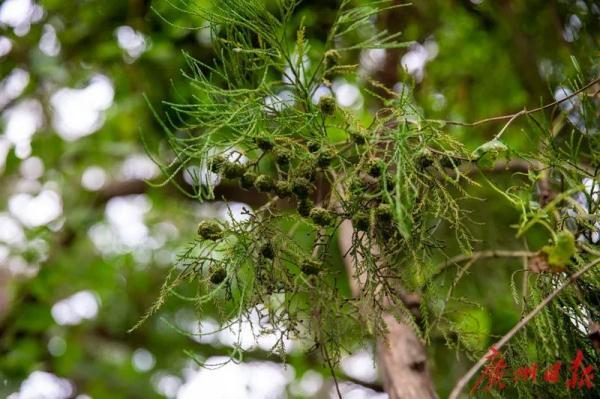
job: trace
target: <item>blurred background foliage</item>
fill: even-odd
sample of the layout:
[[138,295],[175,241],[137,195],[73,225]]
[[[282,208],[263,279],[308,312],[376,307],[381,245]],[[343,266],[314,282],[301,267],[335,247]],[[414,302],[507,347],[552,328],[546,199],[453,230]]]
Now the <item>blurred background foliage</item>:
[[[189,356],[221,362],[237,344],[233,331],[205,337],[189,337],[176,330],[198,331],[192,304],[175,298],[168,301],[159,314],[132,334],[126,333],[153,303],[169,268],[194,233],[198,221],[207,216],[228,217],[224,201],[198,205],[171,186],[152,188],[144,180],[161,181],[157,167],[146,156],[140,138],[141,131],[152,144],[164,135],[143,96],[164,116],[170,112],[160,100],[190,97],[190,88],[179,72],[186,69],[183,51],[207,63],[214,57],[210,33],[201,19],[180,11],[166,0],[3,0],[0,9],[0,397],[29,398],[274,397],[328,397],[332,389],[329,373],[316,356],[291,342],[287,360],[268,357],[269,342],[254,343],[251,332],[245,331],[242,346],[247,350],[241,363],[213,371],[199,370]],[[468,121],[505,114],[553,101],[565,84],[578,75],[574,60],[590,79],[598,74],[600,7],[594,0],[562,1],[528,0],[424,0],[389,14],[372,19],[377,28],[403,32],[402,39],[414,43],[402,50],[367,50],[344,62],[360,64],[361,70],[390,87],[411,87],[415,101],[429,118]],[[491,260],[473,269],[469,279],[458,286],[455,294],[481,305],[459,311],[460,327],[474,332],[471,346],[483,350],[518,320],[520,308],[514,302],[510,291],[511,274],[522,267],[519,260]],[[518,248],[524,244],[515,240],[511,226],[519,217],[498,194],[484,187],[473,193],[487,200],[469,202],[475,222],[470,226],[481,248]],[[348,398],[377,397],[382,386],[375,372],[369,343],[355,342],[356,351],[343,359],[339,375]],[[439,394],[444,397],[469,365],[465,358],[447,349],[441,336],[431,338],[432,372]],[[309,42],[318,54],[338,2],[307,0],[300,3],[296,18],[305,20]],[[339,104],[368,119],[380,104],[363,91],[364,82],[339,80],[333,83]],[[472,149],[489,140],[502,125],[492,123],[477,128],[451,127],[453,134]],[[265,198],[222,184],[217,192],[239,212],[243,203],[256,207]],[[535,148],[519,130],[529,128],[524,120],[515,122],[506,138],[512,149],[529,150]],[[539,249],[549,237],[535,232],[528,237],[530,249]],[[510,182],[511,174],[499,172],[498,181]],[[210,326],[211,313],[207,310],[204,327]]]

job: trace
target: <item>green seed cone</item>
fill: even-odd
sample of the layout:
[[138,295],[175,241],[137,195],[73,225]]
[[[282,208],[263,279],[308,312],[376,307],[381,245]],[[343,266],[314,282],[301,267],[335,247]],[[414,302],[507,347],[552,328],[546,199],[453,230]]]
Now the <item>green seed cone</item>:
[[257,174],[253,172],[248,171],[241,177],[240,182],[241,187],[248,190],[252,189],[254,185],[254,183],[257,177]]
[[318,167],[324,168],[328,167],[336,156],[336,152],[332,149],[326,149],[324,150],[319,152],[317,155],[316,163]]
[[273,190],[274,186],[273,180],[272,180],[270,176],[266,175],[259,175],[256,179],[254,183],[255,187],[261,192],[269,192]]
[[352,222],[355,229],[359,231],[368,231],[370,226],[370,221],[369,214],[366,212],[361,211],[361,212],[356,213],[352,219]]
[[324,96],[322,97],[321,97],[318,104],[320,109],[322,113],[328,116],[335,114],[336,108],[336,102],[334,98],[330,96]]
[[242,177],[246,170],[246,168],[242,164],[235,162],[226,162],[223,166],[222,168],[223,176],[229,179],[234,179]]
[[307,147],[309,151],[309,152],[314,153],[320,150],[321,146],[320,143],[319,143],[315,141],[312,141],[308,143]]
[[264,151],[269,151],[273,149],[274,145],[273,141],[268,138],[262,137],[257,137],[259,138],[255,138],[254,142],[259,148],[260,149]]
[[222,283],[226,278],[227,277],[227,273],[225,269],[221,267],[219,267],[211,271],[210,280],[214,285],[218,285]]
[[334,219],[334,217],[331,212],[321,207],[317,207],[310,210],[309,215],[313,222],[318,225],[325,227],[331,225]]
[[292,192],[291,189],[291,184],[287,181],[282,181],[277,181],[275,185],[275,192],[279,197],[284,198],[290,196]]
[[199,223],[198,228],[198,234],[202,239],[215,241],[223,238],[224,234],[223,230],[220,224],[215,221],[210,220],[206,220]]
[[273,259],[275,255],[275,250],[272,244],[270,243],[266,243],[261,246],[260,250],[260,254],[265,258],[269,259]]
[[297,210],[300,216],[307,217],[310,215],[310,212],[314,205],[310,199],[305,198],[299,200],[297,206]]
[[284,151],[280,150],[275,153],[275,159],[276,163],[280,166],[288,166],[291,160],[291,155],[288,151],[282,150]]
[[298,177],[293,180],[292,185],[292,192],[299,198],[306,198],[310,192],[311,186],[309,180],[303,177]]
[[385,168],[385,165],[383,161],[379,159],[371,159],[367,164],[367,172],[370,176],[374,177],[378,177],[381,176]]

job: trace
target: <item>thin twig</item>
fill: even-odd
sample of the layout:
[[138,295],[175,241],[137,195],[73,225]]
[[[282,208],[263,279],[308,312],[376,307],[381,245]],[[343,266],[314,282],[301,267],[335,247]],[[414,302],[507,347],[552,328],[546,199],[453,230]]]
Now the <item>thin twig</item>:
[[321,348],[324,356],[328,365],[328,367],[331,373],[332,377],[336,390],[337,396],[338,394],[339,399],[342,399],[342,395],[340,390],[338,381],[336,376],[334,367],[333,366],[327,351],[325,347],[322,344]]
[[529,110],[525,109],[513,114],[506,115],[487,118],[478,121],[472,122],[449,121],[445,120],[437,121],[439,122],[443,122],[449,125],[469,126],[471,127],[479,125],[490,122],[506,120],[509,120],[521,115],[526,115],[540,111],[557,105],[568,100],[584,91],[594,85],[600,82],[600,77],[597,77],[584,86],[577,90],[571,94],[559,100],[554,101],[545,105]]
[[475,259],[494,258],[510,258],[531,257],[536,255],[538,253],[529,251],[521,250],[484,250],[486,251],[474,252],[470,255],[458,255],[447,260],[442,268],[444,268],[452,264],[456,264],[462,262],[475,258]]
[[[552,292],[529,313],[498,341],[492,346],[494,349],[499,350],[507,343],[543,309],[547,305],[568,286],[600,262],[600,257],[585,266],[577,272],[573,274],[561,285]],[[459,380],[453,389],[448,399],[457,399],[467,384],[487,361],[487,353]]]
[[269,208],[279,200],[279,196],[273,196],[270,200],[260,207],[256,212],[257,214],[269,209]]
[[515,120],[520,116],[528,113],[526,109],[523,110],[514,114],[508,121],[502,129],[494,137],[495,140],[499,140],[503,134],[514,120]]

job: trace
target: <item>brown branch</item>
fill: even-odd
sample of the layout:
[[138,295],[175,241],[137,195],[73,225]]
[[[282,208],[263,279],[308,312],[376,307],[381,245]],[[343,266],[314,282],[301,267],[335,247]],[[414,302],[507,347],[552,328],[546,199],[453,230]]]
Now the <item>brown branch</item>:
[[564,98],[530,110],[524,109],[518,112],[506,115],[487,118],[473,122],[466,122],[442,120],[438,120],[437,122],[444,122],[445,124],[472,127],[490,122],[493,122],[513,119],[519,116],[526,115],[541,111],[558,105],[576,96],[596,84],[600,82],[600,77],[597,77],[579,89]]
[[117,181],[113,182],[107,185],[100,190],[94,203],[96,206],[103,205],[111,199],[116,197],[129,195],[142,194],[146,192],[149,187],[144,180],[132,179],[133,180]]
[[[130,179],[132,180],[116,181],[109,184],[99,191],[95,203],[96,207],[104,204],[114,197],[146,193],[151,187],[146,181],[137,179]],[[243,202],[253,207],[257,207],[262,205],[267,202],[267,196],[254,190],[243,190],[236,184],[228,182],[224,182],[216,187],[214,191],[215,199],[218,200],[224,199],[228,201]],[[179,193],[172,184],[169,188],[174,192]],[[191,187],[189,185],[185,185],[186,189]],[[185,182],[177,182],[180,184],[185,184]]]
[[[529,313],[522,319],[508,332],[492,346],[497,350],[501,349],[508,342],[524,327],[546,306],[568,286],[574,282],[585,273],[591,269],[600,262],[600,257],[585,266],[581,269],[569,277],[568,280],[558,287],[553,291]],[[448,399],[457,399],[469,381],[487,361],[487,353],[459,380],[453,389]]]
[[449,259],[444,262],[446,268],[447,265],[459,263],[468,260],[473,259],[494,258],[513,257],[518,258],[535,256],[537,253],[535,252],[519,250],[485,250],[487,251],[475,252],[470,255],[459,255]]
[[[401,323],[392,314],[384,314],[383,319],[388,331],[386,337],[378,340],[378,353],[382,371],[385,390],[388,394],[390,399],[428,399],[437,398],[426,363],[427,358],[425,349],[413,330],[407,323]],[[352,239],[354,231],[351,221],[345,220],[340,226],[338,234],[338,241],[347,271],[353,296],[359,297],[365,281],[365,275],[357,275],[353,258],[349,251],[352,245]],[[371,249],[377,252],[377,247]]]
[[535,256],[539,253],[519,250],[511,251],[513,250],[486,250],[488,251],[475,252],[470,255],[458,255],[452,258],[448,259],[439,266],[437,267],[437,271],[431,277],[432,279],[440,275],[451,266],[466,261],[476,262],[482,259],[491,258],[523,258],[527,259]]
[[464,164],[459,167],[459,173],[466,175],[471,175],[481,170],[485,172],[500,173],[504,172],[519,173],[527,173],[531,170],[539,171],[547,167],[538,161],[532,160],[516,159],[512,159],[508,161],[500,160],[495,162],[491,168],[481,168],[472,163]]

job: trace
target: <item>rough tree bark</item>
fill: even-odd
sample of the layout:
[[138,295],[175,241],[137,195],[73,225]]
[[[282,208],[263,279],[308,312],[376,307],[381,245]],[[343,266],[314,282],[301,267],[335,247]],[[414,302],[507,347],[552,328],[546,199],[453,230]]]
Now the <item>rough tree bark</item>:
[[[426,399],[437,398],[431,378],[426,363],[426,354],[425,349],[413,330],[408,324],[398,322],[391,314],[385,314],[384,318],[388,331],[387,337],[378,341],[378,356],[385,390],[388,394],[390,399]],[[344,261],[350,281],[352,292],[355,297],[359,296],[363,286],[364,278],[357,275],[353,256],[349,254],[349,250],[352,245],[353,227],[351,221],[347,220],[342,223],[338,232],[338,241],[341,253],[345,254]],[[377,252],[376,248],[372,249]]]

